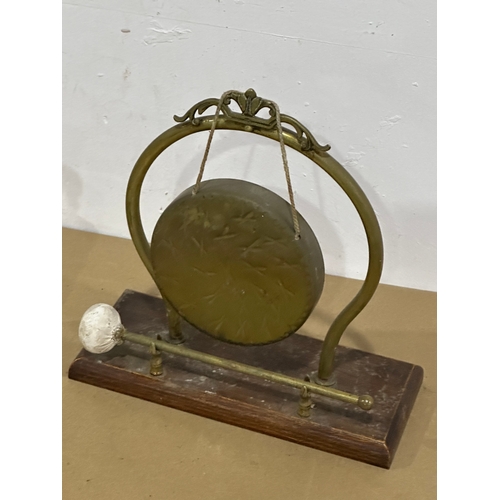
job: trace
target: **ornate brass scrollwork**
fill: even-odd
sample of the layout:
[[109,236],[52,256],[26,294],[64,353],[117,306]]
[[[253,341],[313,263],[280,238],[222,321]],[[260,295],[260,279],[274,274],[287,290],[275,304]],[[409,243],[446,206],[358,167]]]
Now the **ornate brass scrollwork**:
[[[254,127],[269,130],[276,128],[276,120],[274,108],[271,101],[258,97],[253,89],[249,89],[244,93],[236,91],[231,91],[224,101],[221,107],[221,115],[250,127]],[[331,149],[329,145],[321,146],[307,128],[297,120],[285,114],[281,114],[281,122],[292,126],[294,130],[287,130],[291,133],[294,134],[300,145],[302,151],[308,151],[325,152]],[[200,115],[206,112],[206,110],[212,106],[218,107],[219,99],[214,98],[210,98],[199,102],[193,106],[182,116],[174,116],[175,121],[181,123],[189,121],[195,126],[199,125],[201,121]],[[269,111],[269,118],[263,118],[256,115],[266,107]],[[231,101],[235,101],[240,109],[241,113],[233,111],[230,107]]]

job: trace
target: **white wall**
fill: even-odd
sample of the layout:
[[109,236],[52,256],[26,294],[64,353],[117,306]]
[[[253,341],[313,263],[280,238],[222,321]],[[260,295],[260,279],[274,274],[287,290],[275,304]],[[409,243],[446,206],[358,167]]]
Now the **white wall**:
[[[427,290],[436,290],[436,35],[435,2],[430,0],[252,0],[77,0],[63,3],[63,222],[65,226],[129,238],[124,207],[127,178],[139,154],[159,134],[176,123],[171,119],[202,99],[220,96],[225,90],[254,88],[260,96],[277,101],[283,112],[303,122],[320,142],[332,145],[331,154],[347,168],[365,191],[379,216],[385,243],[386,255],[382,282]],[[358,217],[343,193],[327,175],[299,153],[288,152],[297,206],[320,239],[328,273],[362,279],[365,275],[367,258],[365,237]],[[277,143],[239,132],[216,132],[204,178],[237,177],[262,184],[286,198],[286,187]],[[207,134],[195,134],[168,149],[154,165],[143,191],[144,225],[150,233],[161,211],[181,191],[195,182]]]

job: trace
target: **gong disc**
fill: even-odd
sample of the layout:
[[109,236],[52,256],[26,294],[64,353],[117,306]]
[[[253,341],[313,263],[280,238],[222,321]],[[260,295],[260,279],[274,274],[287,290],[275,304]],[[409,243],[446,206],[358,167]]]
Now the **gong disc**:
[[265,344],[281,340],[294,332],[304,323],[319,299],[324,283],[324,263],[318,242],[307,222],[298,213],[301,237],[295,239],[290,205],[276,194],[256,184],[234,179],[217,179],[202,182],[196,196],[190,188],[183,192],[162,213],[153,232],[151,247],[151,259],[156,280],[162,294],[184,319],[197,328],[221,340],[238,344]]

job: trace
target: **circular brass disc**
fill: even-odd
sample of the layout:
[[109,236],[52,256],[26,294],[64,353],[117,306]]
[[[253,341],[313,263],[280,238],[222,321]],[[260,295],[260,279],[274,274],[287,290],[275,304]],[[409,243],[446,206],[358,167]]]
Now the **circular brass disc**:
[[221,340],[238,344],[265,344],[281,340],[294,332],[304,323],[319,299],[324,283],[324,263],[318,242],[306,221],[299,215],[301,239],[295,240],[290,205],[278,195],[256,184],[234,179],[216,179],[203,182],[197,194],[192,196],[192,187],[185,191],[163,212],[154,230],[151,245],[151,259],[157,283],[163,295],[186,320],[197,328]]

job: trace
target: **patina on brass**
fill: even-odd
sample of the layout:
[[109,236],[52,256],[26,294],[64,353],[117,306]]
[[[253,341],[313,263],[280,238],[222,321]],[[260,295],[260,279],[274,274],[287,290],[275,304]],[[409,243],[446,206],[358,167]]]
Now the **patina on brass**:
[[[379,225],[373,209],[363,191],[351,175],[332,157],[326,152],[329,146],[320,146],[309,131],[295,119],[282,114],[280,119],[284,125],[291,125],[291,128],[283,127],[283,136],[286,145],[303,154],[329,174],[344,191],[354,205],[360,217],[367,235],[369,255],[366,278],[358,293],[336,318],[327,332],[319,361],[318,379],[328,381],[332,374],[334,366],[335,349],[345,329],[367,304],[378,286],[382,270],[383,258],[383,244]],[[140,196],[142,184],[149,169],[158,156],[167,148],[188,135],[210,130],[214,116],[198,116],[209,108],[218,104],[218,99],[207,99],[195,105],[182,117],[175,117],[176,121],[182,122],[161,134],[143,152],[136,163],[129,180],[126,201],[127,219],[132,239],[141,258],[152,277],[156,280],[151,260],[150,246],[145,235],[140,215]],[[254,90],[250,89],[244,93],[235,91],[226,98],[222,111],[216,122],[216,129],[222,129],[249,132],[279,141],[275,118],[270,109],[270,117],[266,120],[255,115],[266,106],[266,101],[256,96]],[[233,111],[229,106],[235,100],[242,113]],[[176,313],[164,296],[175,323]]]
[[256,184],[234,179],[215,179],[201,183],[198,193],[193,196],[191,187],[179,195],[165,210],[157,222],[151,242],[151,259],[156,280],[162,294],[183,317],[197,328],[221,340],[239,344],[256,345],[278,341],[297,331],[309,316],[320,297],[324,282],[324,264],[319,244],[305,220],[298,214],[302,236],[296,240],[290,213],[290,205],[276,194]]

